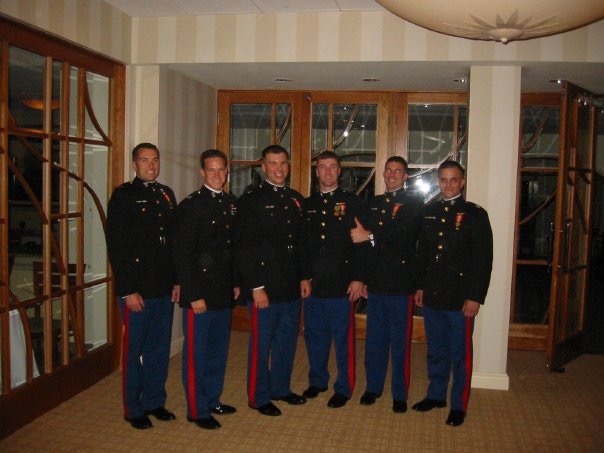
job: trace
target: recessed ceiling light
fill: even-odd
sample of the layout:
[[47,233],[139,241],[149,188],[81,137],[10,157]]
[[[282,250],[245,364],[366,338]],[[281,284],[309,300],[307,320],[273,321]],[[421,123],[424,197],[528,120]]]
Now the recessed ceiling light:
[[375,83],[380,81],[380,79],[378,78],[365,78],[361,80],[364,82],[371,83]]
[[563,80],[559,79],[556,79],[548,81],[551,83],[560,84],[558,85],[562,84]]
[[277,78],[274,80],[278,83],[287,83],[292,82],[292,79],[284,78]]
[[470,80],[466,77],[461,77],[453,80],[454,82],[459,83],[468,83],[468,80]]

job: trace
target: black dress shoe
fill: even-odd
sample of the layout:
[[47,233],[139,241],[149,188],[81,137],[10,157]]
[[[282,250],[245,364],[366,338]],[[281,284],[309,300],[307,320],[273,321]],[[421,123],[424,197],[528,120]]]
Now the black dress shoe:
[[254,407],[250,405],[250,408],[257,410],[260,414],[267,416],[280,416],[281,412],[279,408],[272,403],[268,403],[258,407]]
[[406,401],[394,400],[393,403],[393,408],[392,408],[395,413],[405,413],[407,410],[407,403]]
[[163,421],[168,421],[173,420],[176,418],[174,414],[166,409],[163,406],[150,411],[145,412],[147,415],[151,415],[155,417],[157,419]]
[[435,400],[426,398],[421,401],[413,405],[412,409],[417,411],[424,412],[431,410],[435,408],[441,408],[446,407],[446,400]]
[[305,403],[306,403],[306,398],[303,396],[290,392],[287,396],[281,397],[275,397],[271,398],[272,400],[279,401],[283,401],[291,405],[301,405]]
[[221,425],[214,417],[210,415],[209,417],[200,419],[194,419],[187,417],[187,421],[194,423],[199,427],[203,429],[210,430],[212,430],[217,429],[221,427]]
[[328,388],[322,388],[310,385],[303,393],[303,396],[308,399],[310,398],[311,399],[317,397],[319,393],[325,392]]
[[329,400],[327,404],[329,408],[339,408],[344,406],[347,402],[349,398],[341,394],[337,393],[335,393]]
[[132,418],[128,418],[124,417],[124,419],[130,423],[133,428],[138,429],[146,429],[151,428],[154,426],[153,425],[149,418],[146,415],[144,416]]
[[449,425],[454,426],[458,426],[464,423],[465,415],[464,411],[451,410],[446,420],[446,424]]
[[378,399],[381,395],[382,394],[377,394],[372,392],[366,391],[362,396],[360,400],[360,404],[363,405],[371,405],[375,403],[376,399]]
[[238,410],[234,407],[229,405],[223,404],[218,404],[220,405],[211,408],[209,412],[219,415],[223,415],[232,414],[236,412]]

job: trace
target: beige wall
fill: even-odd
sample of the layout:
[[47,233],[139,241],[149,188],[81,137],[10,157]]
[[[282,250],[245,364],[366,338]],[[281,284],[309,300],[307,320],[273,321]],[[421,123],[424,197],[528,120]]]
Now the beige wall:
[[133,63],[250,62],[383,61],[473,61],[492,62],[559,61],[604,62],[604,20],[565,34],[527,41],[514,42],[507,45],[491,42],[469,40],[451,37],[423,29],[385,12],[324,12],[318,13],[211,15],[185,17],[137,18],[133,20]]
[[159,132],[159,146],[165,156],[162,160],[162,179],[172,187],[179,201],[183,198],[199,188],[202,181],[199,172],[199,155],[203,150],[215,147],[217,125],[216,121],[217,93],[215,89],[209,86],[188,78],[168,69],[160,69]]
[[131,59],[131,30],[132,18],[101,0],[0,0],[0,13],[7,15],[47,31],[128,64]]

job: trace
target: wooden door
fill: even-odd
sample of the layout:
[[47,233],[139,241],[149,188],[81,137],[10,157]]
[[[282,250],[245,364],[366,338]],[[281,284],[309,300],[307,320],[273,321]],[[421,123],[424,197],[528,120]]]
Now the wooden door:
[[561,370],[563,365],[581,353],[584,321],[584,313],[589,272],[589,253],[591,238],[591,218],[595,169],[595,108],[590,103],[592,94],[565,81],[563,87],[561,105],[560,154],[557,188],[556,212],[552,269],[552,282],[549,315],[549,335],[547,345],[547,367],[552,371]]

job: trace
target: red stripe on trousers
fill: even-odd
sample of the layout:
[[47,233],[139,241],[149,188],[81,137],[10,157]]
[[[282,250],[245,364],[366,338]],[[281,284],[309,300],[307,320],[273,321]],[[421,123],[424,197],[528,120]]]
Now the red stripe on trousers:
[[187,376],[188,398],[188,402],[191,418],[195,420],[198,418],[196,402],[195,368],[194,349],[194,313],[192,309],[186,309],[187,323],[187,333],[186,331],[188,345],[187,352]]
[[255,402],[255,397],[257,381],[258,351],[258,309],[254,302],[252,302],[251,337],[252,335],[251,361],[248,382],[248,393],[249,403],[252,407],[256,407]]
[[405,362],[404,366],[405,374],[405,388],[408,396],[408,392],[410,383],[410,367],[411,345],[413,325],[413,313],[414,299],[411,294],[408,298],[407,328],[406,337]]
[[355,347],[355,322],[354,303],[350,303],[350,317],[349,321],[348,344],[348,372],[350,391],[352,395],[355,385],[355,353],[354,355]]
[[129,310],[128,305],[124,302],[124,318],[123,325],[122,348],[122,386],[123,402],[125,417],[128,418],[129,416],[129,412],[127,403],[126,392],[127,368],[128,347],[129,335]]
[[463,410],[465,413],[468,403],[470,394],[472,373],[473,361],[472,327],[473,323],[473,317],[466,317],[466,329],[465,358],[466,380],[462,398]]

